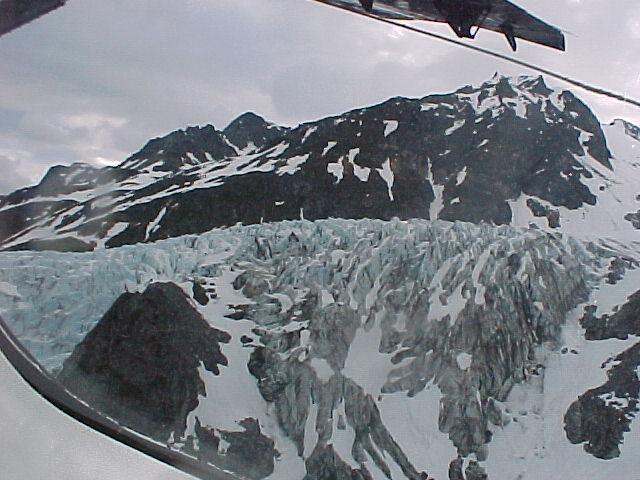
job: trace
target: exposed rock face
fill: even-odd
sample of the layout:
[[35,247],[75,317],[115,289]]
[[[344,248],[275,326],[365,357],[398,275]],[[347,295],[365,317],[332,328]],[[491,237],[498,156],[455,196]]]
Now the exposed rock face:
[[477,461],[474,460],[470,461],[465,470],[464,463],[463,458],[458,457],[451,462],[449,469],[449,480],[487,480],[488,478],[487,474]]
[[[630,430],[630,425],[640,409],[638,405],[640,394],[640,342],[610,360],[612,366],[607,372],[608,381],[602,385],[584,393],[570,407],[565,416],[565,429],[568,439],[575,444],[584,443],[584,450],[598,458],[611,459],[619,456],[624,434]],[[626,302],[612,315],[594,316],[595,307],[588,307],[581,321],[586,330],[585,337],[591,340],[602,340],[612,338],[626,339],[630,335],[640,335],[640,290],[629,297]]]
[[570,407],[565,416],[565,431],[570,442],[577,444],[584,443],[584,450],[600,459],[611,459],[620,456],[620,448],[625,433],[629,432],[631,422],[636,416],[639,410],[638,403],[640,396],[640,380],[638,376],[638,368],[640,364],[640,342],[618,356],[614,359],[615,365],[607,373],[608,381],[599,387],[590,390],[581,396]]
[[226,365],[227,361],[218,342],[229,342],[229,334],[211,327],[190,304],[184,293],[177,285],[170,283],[154,283],[142,293],[123,293],[100,321],[74,350],[72,355],[66,360],[58,378],[66,388],[93,407],[123,424],[156,439],[167,439],[172,432],[184,432],[187,414],[197,405],[198,394],[204,394],[204,387],[197,370],[201,363],[209,371],[219,374],[219,365]]
[[[427,96],[420,99],[394,98],[380,104],[289,128],[273,125],[253,113],[242,114],[221,132],[212,126],[187,128],[153,140],[115,169],[85,169],[82,182],[60,180],[64,167],[54,167],[41,184],[0,199],[0,248],[32,249],[31,241],[72,235],[97,248],[151,241],[209,230],[216,227],[295,219],[352,218],[412,218],[456,220],[527,226],[530,222],[544,227],[606,230],[613,221],[617,228],[633,228],[639,206],[633,195],[640,177],[640,166],[633,145],[640,144],[634,125],[619,121],[603,128],[587,106],[569,92],[549,89],[541,77],[495,78],[477,87],[468,86],[449,94]],[[621,154],[613,158],[608,136],[613,135]]]
[[552,209],[550,207],[542,205],[541,203],[529,197],[526,202],[527,206],[535,217],[546,217],[548,221],[548,226],[551,228],[556,228],[560,227],[559,219],[560,217],[558,210]]
[[226,140],[222,132],[217,131],[213,125],[207,125],[203,127],[191,127],[173,132],[163,137],[151,140],[138,152],[134,154],[122,163],[121,167],[129,169],[176,172],[182,168],[200,164],[234,155],[237,151]]
[[30,250],[35,251],[47,251],[52,250],[60,252],[84,252],[93,251],[95,247],[95,243],[87,243],[75,237],[60,237],[60,238],[37,240],[30,240],[12,247],[5,249],[8,251]]
[[194,280],[192,284],[192,291],[193,297],[199,304],[203,306],[208,304],[209,300],[209,296],[206,290],[198,280]]
[[[0,199],[0,237],[8,239],[18,238],[29,232],[37,225],[51,225],[56,217],[60,221],[56,226],[57,237],[68,237],[68,226],[82,217],[88,218],[105,210],[92,207],[106,198],[111,198],[110,189],[106,186],[112,182],[117,183],[126,181],[134,172],[121,168],[108,167],[100,169],[81,163],[75,163],[70,166],[57,166],[51,167],[40,183],[35,186],[20,189]],[[66,251],[64,246],[52,242],[56,237],[46,239],[33,238],[31,242],[18,240],[13,246],[16,250],[36,249],[36,245],[45,245],[47,250]],[[80,207],[77,200],[71,199],[80,192],[92,198],[92,201]],[[89,244],[90,242],[75,237],[74,241]],[[12,209],[4,209],[8,205],[13,205]]]
[[262,149],[266,147],[271,147],[287,130],[287,128],[270,123],[261,117],[251,112],[247,112],[234,120],[223,130],[223,133],[228,140],[240,150],[244,151]]
[[[202,426],[198,418],[196,421],[194,435],[187,438],[187,444],[183,449],[186,453],[194,454],[201,460],[215,465],[223,469],[237,473],[248,479],[259,480],[272,474],[274,470],[274,458],[279,456],[273,441],[261,433],[259,422],[252,418],[246,418],[238,422],[243,431],[228,431]],[[227,446],[223,448],[221,442],[226,442]]]
[[640,210],[634,213],[629,213],[624,216],[625,220],[631,222],[635,229],[640,229]]
[[581,321],[582,326],[585,328],[585,335],[588,340],[601,340],[611,338],[627,339],[629,335],[640,335],[640,290],[628,298],[627,302],[620,307],[616,312],[610,315],[605,314],[600,317],[594,316],[595,307],[588,307]]
[[306,461],[306,466],[307,474],[303,480],[372,480],[373,478],[366,468],[353,469],[337,455],[335,451],[331,445],[326,446],[318,445]]

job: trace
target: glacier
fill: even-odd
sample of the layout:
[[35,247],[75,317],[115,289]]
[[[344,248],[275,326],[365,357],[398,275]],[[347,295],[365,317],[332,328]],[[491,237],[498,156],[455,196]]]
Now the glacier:
[[[151,282],[175,282],[192,298],[195,283],[214,293],[207,304],[192,303],[212,326],[231,334],[231,342],[221,347],[229,362],[219,376],[202,368],[199,372],[207,390],[187,419],[187,430],[166,441],[177,449],[197,436],[197,424],[237,432],[244,418],[258,418],[263,434],[274,440],[279,455],[271,478],[322,478],[319,473],[330,466],[338,478],[414,479],[483,478],[485,469],[491,478],[506,478],[499,472],[508,464],[512,478],[533,479],[546,469],[545,457],[559,464],[565,450],[587,466],[595,460],[565,439],[560,416],[583,389],[599,384],[600,364],[638,339],[587,342],[577,321],[584,307],[596,301],[601,314],[611,310],[637,286],[640,244],[632,239],[577,239],[569,235],[532,228],[424,220],[332,220],[290,221],[216,229],[207,233],[84,253],[34,252],[0,252],[0,313],[24,344],[46,368],[56,373],[77,345],[123,292],[142,292]],[[626,444],[619,462],[599,466],[601,473],[630,471]],[[589,368],[589,375],[573,375],[577,368]],[[581,478],[577,470],[561,478]],[[564,355],[564,346],[579,353]],[[566,388],[560,403],[552,401]]]

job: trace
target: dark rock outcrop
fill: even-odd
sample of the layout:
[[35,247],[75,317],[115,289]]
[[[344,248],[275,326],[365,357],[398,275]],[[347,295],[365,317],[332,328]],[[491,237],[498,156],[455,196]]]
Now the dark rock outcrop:
[[611,314],[605,314],[600,317],[596,317],[594,313],[596,309],[595,306],[590,306],[585,309],[585,313],[580,321],[581,325],[585,328],[585,337],[589,340],[601,340],[610,338],[627,339],[629,335],[640,335],[640,290],[628,297],[627,302],[621,306],[618,310]]
[[226,333],[211,327],[207,323],[193,307],[180,287],[172,283],[156,283],[148,286],[144,293],[125,293],[121,295],[65,362],[58,378],[67,389],[97,410],[115,419],[122,424],[151,437],[164,441],[174,432],[181,434],[185,430],[187,414],[198,405],[197,397],[206,393],[198,372],[200,365],[215,374],[219,374],[219,366],[228,364],[219,344],[229,342],[230,336]]
[[235,149],[226,140],[223,134],[212,125],[201,127],[195,126],[173,132],[165,136],[150,140],[142,149],[125,160],[119,167],[138,170],[150,168],[156,171],[178,171],[181,167],[197,165],[212,160],[221,159],[236,154]]
[[324,446],[318,444],[305,463],[307,473],[303,480],[374,480],[369,471],[364,466],[358,469],[353,469],[338,456],[331,445]]
[[23,250],[42,251],[52,250],[60,252],[84,252],[93,251],[95,247],[95,243],[88,243],[77,238],[73,237],[60,237],[60,238],[36,240],[31,240],[14,246],[7,249],[7,251],[19,251]]
[[638,376],[638,367],[640,363],[640,342],[617,356],[613,361],[618,363],[607,372],[608,381],[599,387],[589,390],[570,406],[564,418],[567,437],[574,444],[584,443],[584,450],[598,458],[605,459],[617,458],[620,454],[620,446],[623,442],[624,434],[629,431],[631,422],[636,416],[639,410],[638,405],[640,389],[640,380]]
[[[631,422],[637,414],[640,389],[640,342],[603,364],[602,369],[613,364],[607,372],[608,382],[581,395],[570,407],[564,416],[566,436],[573,444],[584,443],[584,450],[596,457],[604,459],[611,459],[619,456],[624,434],[629,431]],[[605,314],[600,317],[595,316],[595,306],[588,306],[580,322],[585,329],[585,337],[589,340],[601,340],[613,338],[627,339],[629,335],[640,335],[640,290],[628,297],[627,302],[620,306],[611,314]]]
[[638,212],[629,213],[624,216],[625,220],[629,221],[633,226],[634,228],[639,229],[640,229],[640,210],[636,211]]
[[526,203],[532,213],[536,217],[546,217],[550,228],[560,228],[560,215],[558,210],[549,208],[548,206],[544,206],[539,202],[531,198],[529,198]]
[[[251,480],[259,480],[272,474],[274,470],[274,461],[280,454],[275,448],[273,441],[261,433],[259,421],[253,418],[246,418],[238,422],[243,431],[228,431],[202,426],[200,420],[196,417],[194,436],[187,438],[183,451],[195,455],[201,460],[213,464],[222,469],[231,471]],[[220,445],[223,440],[228,445],[223,449]]]
[[201,283],[196,280],[192,281],[192,291],[193,297],[199,304],[203,306],[207,305],[209,301],[209,297],[207,292],[205,288],[203,287]]

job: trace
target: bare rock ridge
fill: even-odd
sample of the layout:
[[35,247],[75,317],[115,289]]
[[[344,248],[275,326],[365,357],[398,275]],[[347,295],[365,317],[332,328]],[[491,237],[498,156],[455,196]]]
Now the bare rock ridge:
[[[258,480],[270,476],[274,471],[274,460],[280,456],[279,452],[274,448],[274,441],[262,434],[259,423],[256,419],[250,418],[241,419],[238,423],[242,431],[227,431],[211,427],[203,426],[198,418],[196,418],[193,435],[187,436],[183,451],[196,456],[201,460],[217,466],[225,470],[241,474],[245,478]],[[227,448],[222,448],[222,442],[226,442]]]
[[191,127],[173,132],[164,137],[151,140],[139,151],[131,156],[119,166],[123,168],[140,170],[149,169],[154,171],[177,172],[183,167],[193,166],[213,160],[219,160],[236,154],[236,150],[226,140],[222,133],[218,131],[211,124],[203,127]]

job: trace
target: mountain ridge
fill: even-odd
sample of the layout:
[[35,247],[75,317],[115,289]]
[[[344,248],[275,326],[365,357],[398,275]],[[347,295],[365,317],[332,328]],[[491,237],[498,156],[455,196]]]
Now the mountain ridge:
[[548,88],[542,77],[506,77],[498,75],[476,87],[468,85],[450,93],[433,94],[417,99],[394,97],[384,102],[289,128],[278,126],[253,113],[241,114],[221,131],[210,125],[181,129],[151,140],[117,167],[98,168],[77,164],[67,167],[52,167],[39,185],[19,190],[0,199],[0,249],[56,249],[67,241],[84,250],[150,241],[232,225],[300,218],[422,218],[557,228],[577,234],[580,230],[633,229],[639,225],[640,205],[630,193],[640,176],[638,150],[633,148],[640,142],[639,128],[621,119],[603,127],[587,106],[569,91]]

